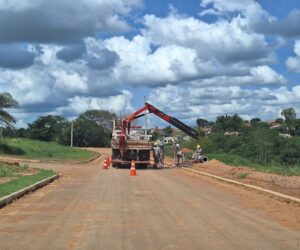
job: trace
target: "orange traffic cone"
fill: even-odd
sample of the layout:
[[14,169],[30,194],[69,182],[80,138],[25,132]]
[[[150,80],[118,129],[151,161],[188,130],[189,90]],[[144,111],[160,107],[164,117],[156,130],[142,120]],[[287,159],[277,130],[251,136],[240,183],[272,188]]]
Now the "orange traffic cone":
[[106,159],[108,167],[109,167],[111,163],[109,157],[106,158]]
[[103,165],[103,169],[108,169],[107,159],[105,157]]
[[131,162],[130,176],[136,176],[136,173],[135,162],[133,159]]

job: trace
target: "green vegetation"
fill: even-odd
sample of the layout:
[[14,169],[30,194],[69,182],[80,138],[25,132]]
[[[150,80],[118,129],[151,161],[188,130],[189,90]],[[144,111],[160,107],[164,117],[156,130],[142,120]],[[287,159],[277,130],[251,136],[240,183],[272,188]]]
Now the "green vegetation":
[[[229,153],[225,153],[220,150],[218,151],[212,148],[212,141],[206,138],[201,138],[199,143],[203,143],[201,144],[204,149],[205,153],[209,159],[215,159],[232,166],[241,167],[249,167],[256,170],[256,171],[286,175],[290,176],[295,175],[300,175],[300,165],[292,165],[283,164],[281,165],[275,162],[262,164],[257,163],[257,160],[250,160],[234,154]],[[191,149],[195,149],[197,141],[193,140],[194,141],[189,141],[182,144],[182,147],[186,147]],[[166,146],[166,155],[172,157],[173,157],[173,151],[170,150],[172,146]],[[191,159],[191,154],[193,153],[188,153],[186,158]]]
[[168,126],[164,128],[163,131],[164,136],[168,137],[171,136],[172,136],[173,130],[171,126]]
[[0,163],[0,178],[3,177],[14,177],[22,175],[23,173],[28,171],[29,167],[25,164],[18,166],[20,165],[9,165],[2,163]]
[[[202,137],[198,140],[191,139],[190,141],[181,143],[181,147],[195,150],[197,143],[201,146],[210,159],[214,158],[234,166],[248,166],[260,171],[292,175],[300,174],[300,121],[293,107],[283,109],[281,113],[284,119],[278,118],[271,123],[263,122],[260,118],[256,117],[248,121],[243,119],[237,114],[231,116],[227,115],[218,116],[214,122],[199,118],[195,121],[198,126],[197,130]],[[89,110],[81,114],[72,123],[63,117],[50,115],[38,117],[36,121],[28,124],[28,128],[14,129],[11,124],[16,121],[5,109],[16,108],[18,104],[9,93],[1,93],[0,98],[0,119],[6,126],[3,131],[3,135],[7,138],[13,138],[0,141],[0,154],[18,156],[23,158],[44,159],[59,159],[64,160],[68,159],[81,160],[92,158],[97,153],[63,146],[61,145],[70,145],[71,123],[74,127],[74,146],[81,147],[94,147],[109,146],[112,122],[116,115],[107,111],[99,110]],[[152,139],[156,140],[160,137],[174,135],[175,131],[169,126],[161,131],[157,130],[152,135]],[[166,146],[166,155],[173,156],[173,148]],[[187,153],[187,158],[191,158],[191,153]]]
[[96,156],[97,154],[96,152],[75,148],[68,147],[66,146],[60,145],[54,142],[44,142],[35,140],[15,138],[8,139],[0,141],[0,155],[9,155],[18,157],[22,158],[39,159],[47,159],[70,160],[85,160],[90,159]]
[[71,131],[71,127],[73,122],[73,145],[79,147],[104,147],[110,145],[110,138],[112,127],[112,121],[116,116],[115,114],[107,111],[97,110],[89,110],[77,116],[79,117],[71,122],[61,116],[57,116],[51,115],[38,117],[34,122],[28,124],[28,128],[15,129],[11,127],[7,127],[3,130],[3,134],[5,137],[18,138],[25,138],[49,142],[55,142],[64,145],[70,145]]
[[232,166],[243,167],[249,167],[256,170],[257,171],[269,173],[273,173],[283,175],[293,176],[294,175],[300,175],[300,165],[291,167],[273,164],[268,164],[264,165],[258,164],[243,158],[239,156],[230,154],[222,153],[211,153],[206,155],[211,159],[215,159]]
[[55,174],[52,170],[39,170],[39,172],[33,175],[31,175],[23,176],[6,183],[0,184],[0,197],[1,197],[5,196],[22,189],[31,185],[42,180],[52,176]]
[[174,146],[169,144],[168,144],[164,146],[164,151],[165,155],[170,157],[174,157]]
[[239,167],[240,166],[248,166],[254,168],[258,165],[254,164],[252,164],[252,162],[236,155],[229,154],[223,153],[210,153],[206,155],[210,158],[208,159],[215,159],[220,161],[226,164]]
[[[244,120],[237,115],[229,116],[218,116],[215,122],[209,122],[201,118],[197,119],[197,124],[202,125],[197,128],[201,136],[199,140],[192,139],[186,142],[181,142],[181,147],[188,148],[194,150],[199,143],[210,159],[216,159],[232,166],[243,166],[252,168],[258,171],[274,173],[286,175],[300,175],[300,119],[296,119],[296,111],[292,108],[288,108],[281,111],[285,119],[277,118],[275,122],[269,123],[264,122],[259,118],[254,118],[249,121]],[[272,124],[277,126],[271,128]],[[206,133],[209,129],[210,133]]]
[[12,127],[12,124],[16,122],[14,117],[8,113],[5,109],[14,108],[18,108],[19,106],[18,102],[8,93],[4,92],[5,93],[0,93],[0,120],[2,124],[3,122],[6,126],[11,127]]
[[300,166],[300,137],[294,137],[287,139],[280,137],[276,132],[276,131],[264,128],[260,128],[256,129],[250,129],[239,136],[227,136],[222,133],[213,133],[200,142],[206,153],[224,153],[238,156],[256,164],[265,165],[278,165],[284,167],[293,167]]

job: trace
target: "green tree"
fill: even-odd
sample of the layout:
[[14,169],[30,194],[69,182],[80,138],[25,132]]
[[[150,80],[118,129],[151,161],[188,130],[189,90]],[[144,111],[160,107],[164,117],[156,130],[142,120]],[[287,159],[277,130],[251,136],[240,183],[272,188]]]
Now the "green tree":
[[276,123],[283,124],[284,122],[285,121],[281,118],[277,118],[275,121]]
[[285,144],[283,148],[280,153],[280,158],[281,164],[283,164],[289,166],[299,165],[300,163],[300,137],[293,137],[293,138],[286,140],[285,139]]
[[168,137],[172,135],[173,131],[172,127],[170,126],[168,126],[164,128],[163,131],[164,136],[167,136]]
[[151,134],[150,131],[149,129],[148,135],[149,134],[153,135],[152,136],[151,139],[153,141],[155,141],[159,139],[161,135],[156,131],[155,131]]
[[284,116],[285,120],[287,123],[291,122],[296,119],[296,112],[294,108],[292,107],[284,109],[283,109],[281,113],[282,116]]
[[100,147],[109,146],[110,142],[110,134],[108,130],[103,128],[102,126],[95,121],[81,114],[75,121],[74,124],[74,145],[81,147]]
[[244,137],[243,145],[239,151],[239,155],[244,156],[254,161],[262,164],[271,163],[275,156],[279,155],[280,148],[279,145],[279,137],[275,131],[265,128],[259,128],[250,132],[245,139]]
[[294,123],[294,129],[295,127],[294,131],[294,135],[296,136],[300,136],[300,119],[295,119],[293,123]]
[[232,116],[225,115],[227,116],[221,116],[217,117],[216,122],[214,128],[215,131],[239,131],[242,129],[243,123],[243,119],[236,114]]
[[296,119],[296,112],[294,108],[290,107],[290,108],[283,109],[281,113],[285,118],[285,123],[288,133],[292,134],[290,135],[295,135],[296,133],[296,123],[295,125]]
[[264,122],[262,122],[260,118],[254,118],[250,120],[250,124],[252,128],[257,128],[255,129],[260,128],[268,128],[268,124]]
[[62,135],[64,131],[68,130],[69,126],[69,124],[65,118],[60,116],[57,116],[50,115],[46,116],[40,116],[37,120],[30,124],[28,124],[27,134],[29,138],[34,139],[45,141],[55,141],[61,143],[62,143]]
[[212,122],[207,121],[207,120],[202,118],[198,118],[196,121],[198,127],[206,127],[212,124],[210,123]]
[[261,121],[261,119],[259,118],[252,118],[250,121],[250,125],[253,127],[257,127],[257,123],[258,125]]
[[24,138],[27,138],[28,136],[27,129],[23,128],[20,128],[16,130],[16,135],[15,133],[16,137]]
[[103,127],[103,128],[108,130],[111,131],[112,129],[113,120],[117,117],[115,113],[112,113],[108,111],[100,110],[89,110],[85,112],[81,114],[80,114],[79,118],[83,118],[84,117],[94,122],[98,125]]
[[12,123],[13,125],[16,121],[14,117],[5,110],[6,109],[14,108],[18,108],[19,106],[18,102],[11,96],[11,94],[10,94],[6,92],[0,94],[0,121],[6,125],[12,127]]
[[6,127],[2,129],[2,133],[3,137],[12,137],[10,138],[16,137],[17,131],[14,127],[9,126],[7,127]]

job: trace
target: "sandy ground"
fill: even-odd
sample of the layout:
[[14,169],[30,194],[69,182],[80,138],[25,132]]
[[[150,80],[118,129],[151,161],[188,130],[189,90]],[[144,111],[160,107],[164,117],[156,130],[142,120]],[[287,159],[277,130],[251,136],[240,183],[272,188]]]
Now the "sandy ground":
[[273,174],[258,172],[252,169],[243,167],[235,167],[229,166],[220,162],[216,160],[211,160],[207,163],[203,164],[199,163],[197,164],[193,164],[193,168],[204,172],[227,178],[236,180],[245,183],[265,188],[282,193],[296,197],[300,198],[300,176],[285,176]]
[[158,170],[138,170],[136,177],[129,177],[129,169],[116,169],[102,170],[102,159],[111,151],[107,149],[98,149],[104,156],[92,162],[80,165],[51,163],[43,164],[43,168],[50,168],[59,172],[62,177],[51,184],[37,191],[18,200],[12,204],[0,210],[0,249],[300,249],[300,207],[276,200],[270,197],[208,178],[189,173],[177,168]]

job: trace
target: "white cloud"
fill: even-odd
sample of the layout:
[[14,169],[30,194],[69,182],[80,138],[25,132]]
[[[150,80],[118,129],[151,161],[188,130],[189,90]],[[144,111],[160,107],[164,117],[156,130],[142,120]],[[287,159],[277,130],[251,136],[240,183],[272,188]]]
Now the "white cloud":
[[65,62],[57,59],[56,54],[61,48],[60,46],[50,45],[42,45],[41,52],[36,58],[36,62],[32,67],[16,71],[5,69],[0,69],[0,91],[7,91],[13,94],[14,98],[20,102],[21,107],[28,111],[35,112],[36,109],[47,111],[67,104],[67,99],[77,95],[101,97],[118,93],[115,88],[117,84],[110,72],[103,73],[89,68],[84,60],[80,60],[70,63]]
[[260,83],[267,84],[283,84],[287,82],[287,80],[281,75],[276,72],[268,66],[264,65],[265,66],[261,66],[255,67],[250,71],[252,76],[254,77],[253,81],[256,81]]
[[300,112],[300,85],[295,86],[292,90],[288,90],[286,87],[282,87],[273,89],[269,88],[262,88],[254,90],[248,89],[244,89],[238,86],[219,87],[193,88],[194,87],[173,86],[169,85],[169,86],[152,90],[149,97],[149,102],[172,115],[191,123],[195,122],[195,119],[201,117],[211,120],[215,120],[218,115],[233,114],[237,113],[247,119],[259,116],[264,119],[273,119],[280,116],[281,110],[291,105],[296,108],[297,112]]
[[0,71],[1,77],[0,79],[1,91],[7,91],[11,93],[20,103],[22,105],[40,104],[47,100],[51,94],[51,79],[49,75],[45,75],[41,72],[33,70],[27,70],[19,71],[15,72],[6,70],[4,71]]
[[283,85],[287,83],[287,80],[280,74],[275,71],[267,65],[262,65],[264,66],[259,66],[250,68],[244,71],[240,71],[241,75],[229,74],[221,76],[213,76],[209,78],[202,79],[198,79],[191,82],[194,87],[198,87],[221,86],[235,86],[233,85],[239,86],[272,85]]
[[48,0],[26,0],[22,1],[16,0],[1,0],[0,5],[0,42],[34,42],[47,43],[56,42],[63,43],[73,41],[78,41],[88,36],[92,36],[104,31],[121,31],[128,30],[129,26],[123,17],[127,15],[134,8],[141,6],[142,0],[74,0],[70,1]]
[[300,20],[300,10],[298,9],[293,9],[288,15],[288,16],[281,19],[275,18],[276,17],[271,17],[266,15],[259,18],[257,18],[251,22],[252,29],[256,32],[263,33],[261,34],[275,35],[283,37],[299,37],[300,33],[300,28],[299,24]]
[[[206,22],[202,19],[182,14],[173,7],[167,17],[160,17],[153,15],[145,15],[142,20],[143,29],[134,31],[138,33],[131,38],[113,35],[106,39],[101,39],[95,34],[104,31],[128,30],[126,18],[132,9],[141,6],[141,0],[95,0],[73,1],[27,0],[23,1],[13,0],[0,0],[0,42],[16,42],[35,55],[33,66],[16,71],[0,68],[0,91],[9,91],[19,101],[22,107],[20,120],[26,121],[26,115],[37,115],[45,113],[62,114],[67,116],[83,112],[87,109],[106,109],[119,113],[132,112],[133,93],[124,90],[133,87],[146,86],[151,88],[150,100],[163,110],[188,119],[204,116],[214,119],[217,114],[236,112],[248,117],[252,115],[267,117],[278,114],[279,106],[298,102],[300,91],[298,86],[289,90],[284,87],[278,88],[273,86],[287,84],[287,80],[270,66],[276,59],[274,48],[264,34],[257,34],[253,28],[254,23],[263,20],[274,20],[255,0],[204,0],[200,2],[205,9],[200,15],[212,14],[218,16],[214,22]],[[295,57],[289,58],[286,63],[290,70],[300,71],[300,41],[295,43]],[[24,40],[33,44],[23,44]]]
[[63,70],[57,70],[52,73],[52,74],[55,78],[56,79],[54,87],[57,91],[79,93],[83,94],[88,92],[88,85],[87,80],[88,80],[86,76],[81,76],[77,73],[75,72],[71,72],[69,73]]
[[[171,83],[176,84],[182,81],[191,81],[204,78],[209,85],[210,78],[218,76],[230,81],[230,77],[235,75],[240,76],[235,78],[237,84],[282,84],[287,81],[283,77],[265,64],[274,62],[274,54],[269,51],[268,45],[263,35],[252,34],[244,30],[243,18],[236,18],[230,22],[226,21],[221,21],[213,24],[209,24],[192,17],[184,17],[176,14],[172,14],[165,18],[159,18],[153,15],[145,15],[144,20],[146,26],[141,35],[137,35],[131,40],[121,37],[114,37],[106,40],[102,43],[98,41],[98,46],[103,46],[117,53],[120,57],[120,61],[117,67],[114,68],[114,75],[123,82],[136,85],[161,86]],[[96,47],[97,41],[93,39],[93,46]]]
[[[194,44],[186,41],[181,44],[170,41],[153,48],[153,42],[148,36],[138,35],[129,40],[123,37],[114,37],[104,40],[98,40],[94,38],[85,38],[86,55],[68,63],[57,58],[57,53],[64,47],[57,45],[41,45],[39,53],[35,59],[36,63],[32,67],[16,72],[2,69],[0,82],[5,86],[5,90],[11,92],[19,100],[22,107],[29,112],[35,113],[40,111],[49,112],[77,113],[88,108],[98,107],[107,108],[103,103],[108,103],[114,110],[118,110],[119,103],[124,103],[126,95],[120,95],[118,89],[123,88],[124,84],[138,86],[144,85],[152,87],[165,86],[170,83],[177,85],[184,81],[188,88],[192,85],[196,88],[207,86],[232,86],[268,84],[283,84],[287,82],[282,76],[266,65],[252,66],[252,63],[248,65],[242,61],[237,63],[225,62],[218,57],[210,59],[202,54]],[[98,57],[103,62],[106,56],[114,53],[118,59],[117,63],[104,70],[89,67],[89,57]],[[177,17],[169,17],[165,19],[182,22],[183,27],[187,21],[190,28],[189,19],[177,19]],[[176,104],[182,101],[174,98],[172,108],[180,112],[183,108]],[[215,45],[211,45],[211,50],[202,53],[218,54],[213,50]],[[195,25],[206,25],[195,19]],[[197,33],[193,39],[202,41]]]
[[258,4],[253,0],[203,0],[201,1],[201,5],[202,7],[206,7],[210,4],[213,4],[214,9],[224,12],[228,12],[243,11],[248,8],[249,5]]
[[201,6],[206,8],[207,7],[211,4],[212,4],[212,9],[204,10],[200,15],[210,14],[217,15],[223,15],[230,19],[230,14],[234,14],[238,13],[238,15],[242,15],[247,23],[250,24],[259,20],[272,20],[274,19],[268,12],[264,10],[258,2],[254,0],[202,0],[201,2]]
[[243,62],[256,61],[267,57],[270,53],[267,43],[264,36],[257,34],[248,32],[247,23],[245,19],[239,16],[231,19],[231,21],[221,20],[214,23],[207,23],[193,17],[189,17],[177,15],[170,15],[165,18],[160,18],[153,15],[146,15],[144,18],[144,22],[146,27],[143,31],[143,34],[148,41],[159,46],[166,46],[175,45],[190,48],[196,51],[199,58],[210,60],[214,59],[222,63]]
[[130,40],[128,40],[123,37],[117,37],[105,40],[105,46],[109,49],[115,51],[120,57],[120,61],[118,65],[114,70],[114,74],[123,82],[135,85],[147,85],[152,87],[155,86],[164,85],[168,82],[175,82],[184,78],[194,77],[199,74],[195,62],[197,57],[196,52],[192,49],[175,45],[160,47],[152,53],[150,44],[145,37],[139,35]]
[[132,102],[133,98],[133,94],[127,90],[123,90],[121,94],[104,98],[100,98],[84,97],[76,96],[69,99],[68,102],[69,104],[65,107],[61,107],[56,110],[57,113],[65,115],[66,114],[75,114],[77,115],[90,109],[96,109],[105,110],[109,111],[114,112],[119,115],[125,115],[133,111]]
[[300,72],[300,40],[297,40],[295,41],[294,52],[296,55],[295,57],[289,57],[286,62],[286,66],[287,66],[289,70],[297,72]]

